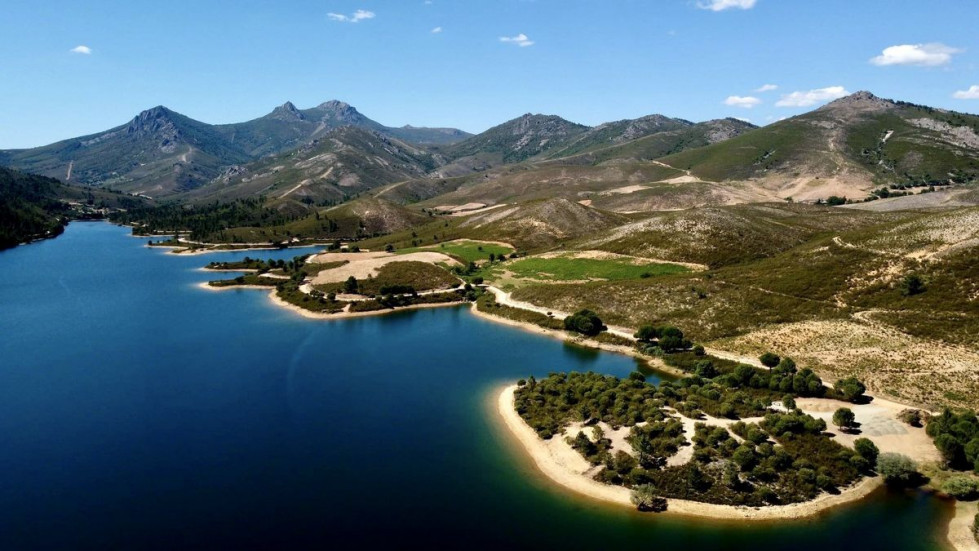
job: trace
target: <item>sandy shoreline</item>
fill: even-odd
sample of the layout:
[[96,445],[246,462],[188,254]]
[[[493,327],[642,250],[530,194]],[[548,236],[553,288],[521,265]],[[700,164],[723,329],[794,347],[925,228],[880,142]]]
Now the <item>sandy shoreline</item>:
[[955,514],[949,524],[946,536],[951,547],[959,551],[979,551],[979,545],[973,535],[972,530],[973,520],[977,512],[976,502],[972,501],[957,501],[955,505]]
[[[166,254],[185,256],[196,256],[217,253],[239,252],[250,251],[280,251],[285,250],[327,246],[329,244],[313,244],[282,248],[274,247],[248,247],[233,249],[203,248],[192,248],[188,246],[164,245],[152,245],[146,244],[145,247],[152,249],[169,249]],[[313,255],[318,253],[309,253]]]
[[[554,482],[577,493],[602,501],[634,509],[628,489],[604,484],[577,473],[569,467],[570,459],[539,438],[532,428],[516,413],[514,403],[516,384],[502,389],[497,398],[498,412],[509,431],[519,442],[541,472]],[[868,496],[884,484],[879,477],[868,478],[836,495],[822,494],[814,500],[803,503],[759,508],[709,504],[669,498],[666,514],[715,519],[738,520],[768,520],[799,519],[813,516],[835,507],[856,502]]]
[[275,305],[286,309],[308,319],[331,320],[337,320],[357,318],[386,315],[408,311],[435,308],[456,307],[463,306],[465,302],[452,302],[428,304],[420,304],[401,307],[394,309],[388,309],[366,312],[340,312],[332,314],[328,314],[313,312],[295,305],[287,302],[278,297],[274,289],[269,294],[269,300]]
[[365,312],[339,312],[330,314],[311,311],[285,301],[278,297],[275,287],[254,285],[238,285],[219,287],[210,286],[207,282],[199,282],[196,287],[210,291],[223,291],[240,289],[269,291],[268,298],[273,305],[286,309],[308,319],[329,320],[337,320],[384,315],[407,311],[432,308],[449,307],[457,307],[465,305],[465,302],[455,302],[420,304],[381,310]]

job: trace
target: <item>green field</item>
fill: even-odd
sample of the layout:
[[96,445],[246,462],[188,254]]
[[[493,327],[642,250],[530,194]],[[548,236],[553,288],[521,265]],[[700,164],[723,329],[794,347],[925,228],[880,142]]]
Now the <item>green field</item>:
[[463,240],[445,243],[435,246],[431,246],[401,249],[396,251],[399,254],[407,254],[417,252],[427,252],[434,251],[443,253],[458,258],[466,263],[473,262],[488,261],[490,253],[495,256],[504,255],[508,255],[514,251],[513,248],[495,244],[476,242],[474,241]]
[[684,273],[690,271],[686,267],[674,264],[658,263],[635,264],[629,261],[614,259],[597,259],[562,257],[547,258],[529,257],[505,263],[502,267],[518,278],[559,281],[600,280],[616,280],[637,279],[670,274]]

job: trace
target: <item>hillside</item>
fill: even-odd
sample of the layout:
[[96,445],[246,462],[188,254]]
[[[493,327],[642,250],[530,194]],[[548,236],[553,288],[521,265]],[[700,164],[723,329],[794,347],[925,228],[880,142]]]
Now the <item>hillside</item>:
[[[726,118],[699,123],[682,125],[653,132],[631,139],[614,139],[604,146],[595,145],[570,156],[560,155],[566,158],[560,160],[566,163],[581,163],[594,164],[617,160],[626,160],[649,161],[680,152],[722,142],[758,128],[754,125],[737,119]],[[548,157],[556,158],[562,151]]]
[[468,230],[472,236],[493,236],[497,239],[502,239],[524,249],[538,249],[551,247],[563,241],[574,239],[608,229],[627,221],[622,216],[583,206],[574,202],[559,198],[549,200],[535,201],[516,206],[509,206],[470,217],[459,225],[460,230]]
[[871,226],[893,220],[900,220],[913,215],[901,213],[875,215],[859,211],[822,206],[783,203],[779,204],[757,204],[699,208],[672,212],[653,213],[641,219],[589,237],[572,246],[651,258],[701,264],[714,268],[767,258],[800,245],[818,236],[834,232]]
[[8,248],[31,240],[56,236],[60,234],[71,218],[101,218],[110,211],[138,206],[146,203],[142,199],[115,193],[96,191],[66,185],[55,179],[26,173],[0,166],[0,249]]
[[437,175],[443,177],[458,176],[504,164],[518,163],[543,153],[566,145],[588,130],[587,126],[576,124],[556,116],[527,114],[494,127],[484,132],[452,145],[437,149],[438,153],[452,162],[440,168]]
[[231,167],[220,178],[186,196],[191,201],[229,200],[263,195],[273,199],[291,200],[311,204],[339,203],[350,197],[378,186],[423,176],[436,166],[436,159],[425,150],[375,131],[353,126],[344,126],[327,132],[291,152],[266,157],[253,163]]
[[923,186],[973,180],[979,173],[979,117],[881,99],[867,92],[859,92],[811,112],[764,127],[720,143],[671,155],[659,160],[665,164],[689,171],[701,181],[739,183],[760,199],[792,197],[797,200],[813,200],[834,195],[858,199],[866,197],[876,188],[889,185]]
[[68,204],[60,200],[59,188],[63,185],[54,179],[26,174],[0,167],[0,249],[8,248],[33,239],[56,236],[62,232],[67,221]]
[[[756,195],[734,186],[717,186],[654,160],[667,154],[717,143],[753,131],[754,125],[733,119],[724,119],[695,124],[654,115],[633,121],[623,121],[600,126],[579,134],[566,147],[554,149],[518,164],[497,167],[453,177],[433,177],[404,182],[382,189],[377,196],[396,202],[405,203],[420,202],[425,208],[479,204],[492,205],[561,197],[606,210],[627,213],[741,203],[755,201]],[[442,166],[432,176],[454,171]],[[572,155],[560,156],[571,151],[584,151]]]
[[155,196],[193,189],[217,176],[222,165],[247,161],[248,155],[212,127],[160,106],[142,112],[128,123],[98,134],[80,137],[33,149],[8,151],[5,156],[13,167],[30,172],[63,179],[83,185],[110,187]]
[[384,132],[389,135],[400,140],[415,144],[436,146],[441,145],[450,145],[466,139],[473,135],[469,133],[455,128],[421,127],[408,125],[400,127],[385,127]]
[[666,117],[662,115],[651,115],[635,119],[628,119],[605,123],[587,130],[579,135],[564,146],[549,149],[542,157],[551,159],[573,155],[595,149],[604,148],[639,139],[649,135],[676,130],[692,126],[691,122],[686,120]]
[[[977,338],[979,334],[979,273],[973,258],[979,244],[979,211],[976,207],[928,212],[875,213],[827,207],[777,204],[702,209],[659,215],[565,244],[564,250],[605,251],[636,256],[709,264],[709,271],[628,280],[528,285],[515,290],[514,298],[557,311],[594,310],[609,323],[635,327],[644,323],[675,324],[706,345],[755,357],[767,350],[792,357],[831,380],[853,374],[865,381],[874,393],[933,408],[943,404],[973,406],[979,400]],[[913,276],[921,283],[912,289],[907,282]]]

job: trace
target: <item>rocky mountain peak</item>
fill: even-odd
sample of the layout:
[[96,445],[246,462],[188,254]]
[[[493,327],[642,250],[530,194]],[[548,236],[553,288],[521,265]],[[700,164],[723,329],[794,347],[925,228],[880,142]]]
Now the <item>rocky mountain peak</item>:
[[176,136],[176,128],[171,116],[172,112],[164,106],[157,106],[150,109],[143,111],[132,120],[127,128],[127,133],[132,134],[141,135],[158,133],[162,132],[168,134],[172,137]]
[[831,102],[819,109],[827,111],[843,111],[847,113],[860,112],[878,112],[893,108],[897,105],[890,100],[880,98],[868,91],[859,91],[850,95]]
[[326,122],[332,125],[363,124],[369,120],[352,106],[344,102],[336,100],[331,100],[321,104],[314,109],[318,116],[319,120]]
[[355,111],[357,110],[347,103],[337,100],[332,100],[322,103],[317,107],[318,109],[333,112],[342,112]]
[[274,109],[271,114],[272,117],[283,120],[305,120],[305,117],[302,112],[298,110],[292,102],[288,101],[282,105]]

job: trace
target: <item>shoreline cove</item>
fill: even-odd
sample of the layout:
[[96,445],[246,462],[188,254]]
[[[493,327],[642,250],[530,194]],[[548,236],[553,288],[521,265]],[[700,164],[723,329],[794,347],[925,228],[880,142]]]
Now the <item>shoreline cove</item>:
[[[556,456],[549,447],[517,413],[514,406],[516,384],[495,389],[497,412],[509,432],[518,442],[540,472],[553,482],[582,496],[631,509],[636,509],[630,500],[631,491],[624,487],[607,485],[573,471]],[[712,504],[669,498],[667,510],[661,514],[717,520],[744,520],[761,521],[803,519],[815,516],[834,508],[859,502],[884,486],[880,476],[865,479],[855,485],[845,489],[839,494],[822,494],[816,499],[801,503],[760,508]]]

